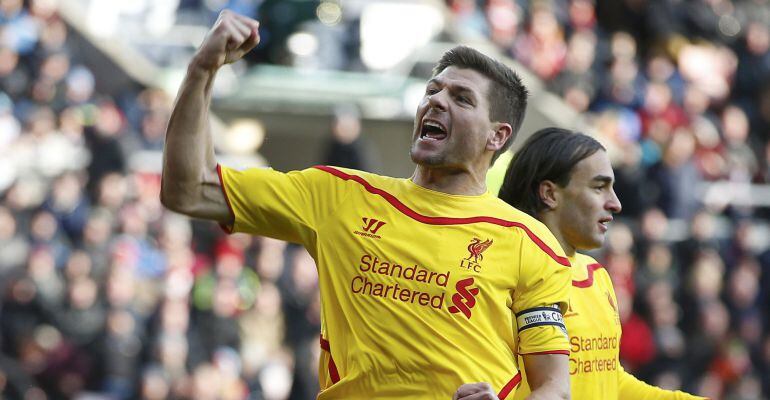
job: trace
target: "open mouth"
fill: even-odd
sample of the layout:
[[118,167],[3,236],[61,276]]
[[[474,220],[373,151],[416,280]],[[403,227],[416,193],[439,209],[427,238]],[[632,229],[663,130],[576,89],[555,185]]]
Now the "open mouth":
[[445,139],[447,136],[447,131],[445,127],[441,124],[435,121],[431,120],[424,120],[421,128],[420,135],[420,139],[425,140],[436,140],[436,141]]
[[606,232],[608,228],[610,223],[613,219],[614,218],[610,217],[608,218],[604,218],[598,221],[598,222],[602,229],[602,231]]

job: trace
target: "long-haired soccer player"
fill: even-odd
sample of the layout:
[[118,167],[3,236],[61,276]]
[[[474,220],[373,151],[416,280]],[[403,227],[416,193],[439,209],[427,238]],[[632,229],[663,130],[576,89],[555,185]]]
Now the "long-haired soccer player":
[[[577,252],[600,247],[614,214],[621,211],[621,205],[613,189],[614,175],[606,150],[598,141],[586,135],[559,128],[545,128],[532,135],[513,158],[505,174],[499,197],[515,207],[535,217],[546,225],[558,240],[570,260],[573,287],[570,293],[570,305],[564,317],[570,340],[570,385],[573,399],[674,400],[703,399],[678,391],[669,391],[646,384],[625,371],[619,362],[619,347],[621,328],[613,286],[607,271],[591,257]],[[462,385],[455,395],[456,399],[485,398],[472,396],[487,392],[483,383]],[[531,393],[525,376],[513,399],[524,399]]]

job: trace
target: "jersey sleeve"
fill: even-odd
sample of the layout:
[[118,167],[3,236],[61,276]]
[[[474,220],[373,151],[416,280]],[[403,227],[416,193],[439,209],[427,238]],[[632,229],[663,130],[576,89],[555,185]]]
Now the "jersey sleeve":
[[618,398],[622,399],[637,400],[707,400],[706,398],[692,395],[679,391],[675,391],[665,390],[648,384],[639,380],[627,372],[620,365],[618,373],[618,381],[619,394]]
[[291,242],[310,245],[314,242],[316,230],[333,211],[346,195],[344,185],[331,179],[329,174],[315,168],[286,173],[264,168],[254,168],[240,171],[219,165],[218,170],[223,192],[234,219],[233,225],[223,227],[230,232],[240,232],[270,237]]
[[563,318],[567,305],[571,279],[569,262],[559,244],[547,228],[543,227],[533,232],[529,231],[522,239],[519,280],[513,301],[513,310],[516,316],[516,324],[518,331],[518,350],[520,354],[544,353],[549,354],[569,354],[568,340]]

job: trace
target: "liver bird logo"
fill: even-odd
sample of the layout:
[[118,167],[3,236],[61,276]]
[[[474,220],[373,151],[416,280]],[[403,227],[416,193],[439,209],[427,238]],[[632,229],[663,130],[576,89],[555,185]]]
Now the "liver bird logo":
[[473,262],[478,263],[482,261],[483,257],[482,253],[493,244],[493,240],[489,239],[482,241],[478,238],[473,238],[467,248],[470,254],[466,259]]

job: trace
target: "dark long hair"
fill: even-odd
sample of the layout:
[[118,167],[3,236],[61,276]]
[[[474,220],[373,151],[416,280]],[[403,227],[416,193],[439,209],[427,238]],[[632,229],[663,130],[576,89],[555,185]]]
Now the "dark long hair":
[[547,207],[539,195],[539,188],[542,181],[549,180],[561,187],[566,187],[570,180],[572,171],[576,164],[600,150],[606,150],[599,142],[587,135],[561,128],[549,127],[537,131],[525,142],[523,146],[516,154],[508,167],[499,194],[499,198],[522,211],[535,217]]

